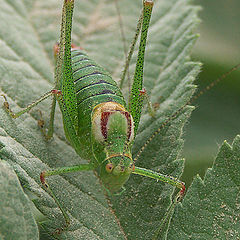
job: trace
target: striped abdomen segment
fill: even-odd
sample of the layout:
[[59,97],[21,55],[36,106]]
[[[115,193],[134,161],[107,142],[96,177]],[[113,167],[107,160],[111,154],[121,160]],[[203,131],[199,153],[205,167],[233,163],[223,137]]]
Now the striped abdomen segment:
[[115,102],[125,106],[125,102],[121,92],[116,83],[111,77],[109,73],[103,68],[98,65],[92,60],[84,53],[79,50],[72,50],[72,59],[73,79],[75,84],[75,88],[77,97],[79,126],[79,131],[78,135],[83,142],[83,144],[89,145],[90,136],[91,132],[91,117],[94,107],[101,103],[110,102]]
[[75,85],[77,97],[78,104],[79,106],[86,103],[88,107],[93,107],[102,102],[107,102],[111,101],[121,103],[119,104],[125,105],[123,96],[116,83],[111,77],[108,72],[98,65],[92,60],[89,59],[87,55],[82,52],[78,50],[72,50],[72,59],[73,77]]

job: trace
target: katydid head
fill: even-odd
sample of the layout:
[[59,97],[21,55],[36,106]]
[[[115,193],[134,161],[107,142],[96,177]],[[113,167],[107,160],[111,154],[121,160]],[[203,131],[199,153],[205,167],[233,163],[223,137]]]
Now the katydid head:
[[134,171],[135,167],[133,161],[131,157],[125,154],[120,154],[122,155],[114,155],[107,158],[101,165],[99,174],[102,181],[104,185],[109,191],[113,193],[116,192],[121,189],[121,188],[128,179],[131,173]]
[[[133,119],[129,112],[121,105],[115,102],[108,102],[97,105],[95,108],[92,115],[92,138],[94,145],[93,149],[95,150],[95,157],[99,156],[98,162],[101,163],[99,169],[99,174],[100,178],[107,189],[111,192],[116,192],[121,189],[121,188],[128,179],[130,174],[134,171],[134,167],[133,160],[131,154],[131,144],[134,138],[134,130]],[[98,153],[99,149],[103,149],[104,154],[100,156]]]

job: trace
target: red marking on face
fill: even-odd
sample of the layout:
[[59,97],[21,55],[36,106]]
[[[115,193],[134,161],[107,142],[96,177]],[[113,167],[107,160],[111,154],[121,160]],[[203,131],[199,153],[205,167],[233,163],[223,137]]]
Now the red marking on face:
[[108,124],[109,116],[113,113],[111,112],[102,112],[101,117],[101,128],[102,136],[103,134],[105,141],[107,138],[107,122]]
[[127,130],[127,139],[129,140],[131,135],[132,129],[132,122],[131,117],[129,112],[122,112],[125,116],[127,120],[128,129]]
[[[102,112],[101,117],[101,132],[105,140],[107,140],[107,134],[108,134],[107,130],[107,126],[110,115],[116,113],[114,112]],[[126,111],[118,111],[123,115],[124,115],[127,121],[127,140],[129,140],[131,136],[132,132],[132,121],[130,113]]]

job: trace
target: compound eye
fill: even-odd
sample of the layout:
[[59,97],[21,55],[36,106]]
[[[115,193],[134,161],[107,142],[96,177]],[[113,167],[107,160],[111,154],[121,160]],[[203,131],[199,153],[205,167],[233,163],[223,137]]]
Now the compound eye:
[[107,169],[105,170],[109,173],[111,173],[114,167],[112,163],[108,163],[105,168]]

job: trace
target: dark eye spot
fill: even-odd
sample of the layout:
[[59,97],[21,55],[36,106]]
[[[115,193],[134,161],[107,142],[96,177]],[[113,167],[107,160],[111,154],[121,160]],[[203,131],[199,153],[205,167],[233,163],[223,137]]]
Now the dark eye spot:
[[105,168],[107,169],[105,170],[109,173],[111,173],[114,167],[112,163],[108,163]]

